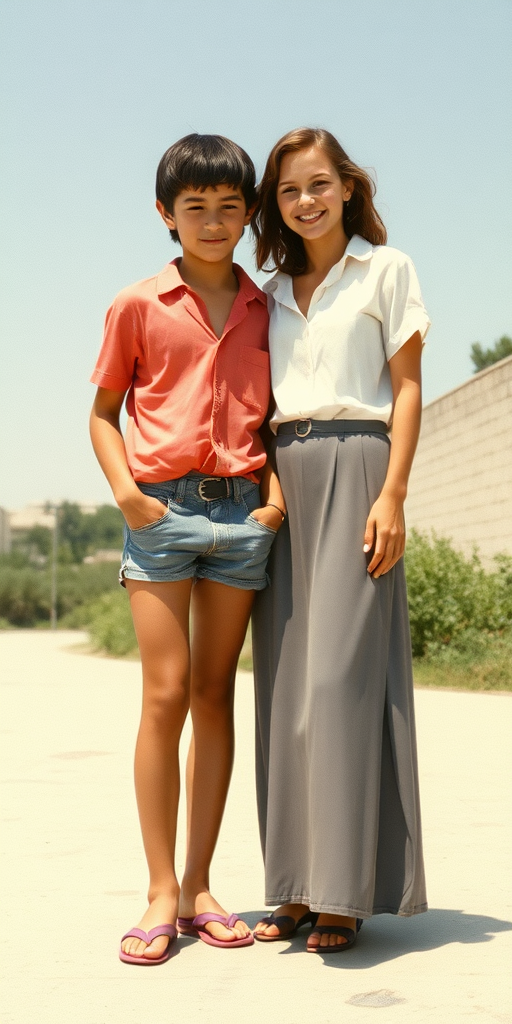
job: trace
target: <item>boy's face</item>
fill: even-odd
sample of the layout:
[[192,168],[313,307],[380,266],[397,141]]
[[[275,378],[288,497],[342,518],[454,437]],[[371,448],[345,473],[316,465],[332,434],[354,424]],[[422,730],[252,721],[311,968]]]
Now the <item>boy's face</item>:
[[159,200],[156,205],[167,227],[178,232],[184,253],[188,253],[196,258],[209,262],[217,262],[230,257],[242,234],[244,226],[250,222],[251,211],[247,211],[245,201],[241,189],[226,185],[220,185],[216,188],[208,187],[204,191],[186,190],[177,196],[172,214],[165,209]]

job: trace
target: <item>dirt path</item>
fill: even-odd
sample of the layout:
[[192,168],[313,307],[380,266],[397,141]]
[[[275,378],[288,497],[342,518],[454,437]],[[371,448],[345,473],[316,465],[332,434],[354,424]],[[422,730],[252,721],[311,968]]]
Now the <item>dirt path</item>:
[[[140,664],[87,656],[76,647],[84,637],[76,633],[10,632],[0,634],[0,659],[3,693],[4,939],[2,966],[9,979],[3,999],[2,1024],[219,1024],[227,1020],[253,1024],[364,1024],[377,1018],[383,1024],[431,1022],[435,1024],[505,1024],[512,1001],[505,970],[512,962],[509,793],[512,708],[511,696],[425,691],[416,692],[428,890],[431,912],[406,921],[383,916],[366,923],[355,949],[337,957],[305,956],[303,936],[289,943],[219,951],[191,939],[179,940],[179,953],[163,966],[140,971],[117,960],[118,937],[137,920],[143,904],[146,878],[132,790],[132,753],[140,703]],[[227,813],[214,864],[212,887],[222,901],[254,923],[262,914],[263,879],[256,820],[253,775],[253,701],[251,676],[240,674],[237,692],[237,758]],[[179,862],[183,859],[183,830],[181,826]]]

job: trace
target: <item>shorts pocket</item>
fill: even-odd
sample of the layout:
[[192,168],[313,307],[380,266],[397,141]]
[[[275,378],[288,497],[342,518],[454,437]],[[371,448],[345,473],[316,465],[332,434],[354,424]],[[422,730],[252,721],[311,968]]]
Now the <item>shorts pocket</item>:
[[155,521],[135,529],[128,528],[131,535],[136,536],[152,531],[171,517],[171,510],[166,506],[166,510],[161,518]]
[[260,529],[274,536],[277,534],[277,530],[263,523],[258,520],[250,513],[247,518],[250,523]]

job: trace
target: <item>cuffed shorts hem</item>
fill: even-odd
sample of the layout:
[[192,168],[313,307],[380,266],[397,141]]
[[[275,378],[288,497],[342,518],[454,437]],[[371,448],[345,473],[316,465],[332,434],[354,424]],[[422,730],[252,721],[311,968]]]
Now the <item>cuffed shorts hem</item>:
[[159,573],[153,570],[150,574],[122,565],[119,574],[119,582],[123,587],[125,579],[130,579],[138,581],[154,583],[163,582],[178,582],[187,579],[194,579],[196,575],[188,570],[181,572],[171,573],[168,571],[163,571]]
[[119,574],[119,582],[121,586],[125,585],[125,580],[130,579],[138,581],[153,583],[177,582],[188,579],[196,580],[205,579],[232,587],[245,590],[263,590],[268,584],[268,577],[257,580],[243,580],[236,577],[230,577],[223,573],[216,574],[207,570],[200,570],[195,573],[188,571],[173,574],[166,572],[149,574],[121,566]]
[[196,575],[195,579],[206,579],[240,589],[247,590],[263,590],[268,584],[269,580],[267,576],[257,580],[245,580],[235,577],[230,577],[225,574],[217,574],[208,570],[200,569]]

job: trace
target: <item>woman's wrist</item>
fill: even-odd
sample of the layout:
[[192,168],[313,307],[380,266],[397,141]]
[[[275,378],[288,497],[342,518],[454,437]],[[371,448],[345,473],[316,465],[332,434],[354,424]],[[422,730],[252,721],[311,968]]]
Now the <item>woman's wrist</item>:
[[381,495],[395,501],[403,504],[407,496],[407,484],[388,481],[384,483],[381,493]]

